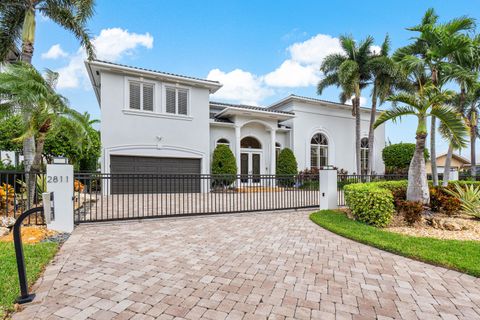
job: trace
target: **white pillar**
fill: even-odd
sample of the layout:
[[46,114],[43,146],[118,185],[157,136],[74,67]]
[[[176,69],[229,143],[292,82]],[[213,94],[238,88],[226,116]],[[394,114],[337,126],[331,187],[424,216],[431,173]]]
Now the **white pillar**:
[[270,174],[275,175],[276,173],[276,130],[274,129],[273,128],[270,132],[271,147],[270,164]]
[[241,155],[240,151],[241,147],[240,143],[241,139],[241,127],[238,125],[236,125],[235,128],[235,153],[237,168],[237,174],[240,174],[240,166],[241,162],[240,161]]
[[337,170],[333,169],[326,169],[324,170],[320,170],[319,175],[319,196],[320,210],[333,209],[337,209],[338,205],[337,184]]
[[51,164],[46,167],[47,183],[47,192],[53,192],[53,196],[54,218],[47,227],[50,229],[62,232],[72,232],[74,227],[74,222],[73,201],[74,191],[73,187],[74,185],[73,166],[65,164]]

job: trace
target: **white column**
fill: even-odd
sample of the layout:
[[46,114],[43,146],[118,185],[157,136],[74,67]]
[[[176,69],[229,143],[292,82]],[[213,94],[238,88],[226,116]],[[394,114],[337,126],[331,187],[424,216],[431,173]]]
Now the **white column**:
[[319,204],[320,210],[331,209],[337,209],[338,205],[337,192],[337,170],[327,169],[323,170],[320,170],[319,175]]
[[270,131],[271,145],[270,165],[270,174],[275,175],[276,173],[276,131],[277,130],[273,129]]
[[238,125],[236,125],[235,128],[235,153],[237,168],[237,174],[240,174],[240,163],[241,155],[240,151],[241,147],[240,143],[241,139],[241,127]]
[[73,190],[74,183],[73,166],[64,164],[49,164],[46,169],[47,179],[47,192],[53,192],[54,212],[54,218],[47,227],[50,229],[62,232],[72,232],[74,227],[74,219],[73,204],[74,188]]

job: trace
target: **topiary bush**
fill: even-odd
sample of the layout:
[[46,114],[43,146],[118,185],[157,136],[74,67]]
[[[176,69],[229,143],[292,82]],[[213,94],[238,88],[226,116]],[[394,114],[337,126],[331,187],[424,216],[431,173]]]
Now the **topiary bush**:
[[296,175],[298,171],[297,161],[294,154],[292,150],[288,148],[284,148],[279,154],[276,165],[276,175],[283,176],[278,179],[279,186],[292,186],[294,183],[294,175]]
[[[415,150],[415,143],[397,143],[385,147],[382,151],[382,158],[384,162],[387,173],[407,173],[412,158]],[[425,149],[425,160],[429,159],[429,153],[427,149]]]
[[380,187],[372,183],[360,183],[358,184],[351,184],[344,187],[345,195],[345,200],[356,220],[378,227],[384,227],[388,225],[392,218],[394,211],[393,196],[391,191]]
[[213,178],[213,183],[214,187],[226,187],[230,185],[235,181],[237,172],[237,168],[236,161],[235,157],[230,149],[227,145],[218,145],[215,149],[213,153],[211,168],[211,173],[219,176]]

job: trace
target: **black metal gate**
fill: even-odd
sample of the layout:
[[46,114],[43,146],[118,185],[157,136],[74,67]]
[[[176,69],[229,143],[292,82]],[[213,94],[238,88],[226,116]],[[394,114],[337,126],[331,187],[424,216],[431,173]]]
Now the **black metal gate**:
[[303,174],[286,176],[272,175],[240,175],[158,174],[119,173],[106,174],[101,173],[75,173],[75,221],[79,223],[86,222],[120,220],[154,218],[175,216],[274,210],[306,208],[319,206],[319,180],[318,175],[307,175]]

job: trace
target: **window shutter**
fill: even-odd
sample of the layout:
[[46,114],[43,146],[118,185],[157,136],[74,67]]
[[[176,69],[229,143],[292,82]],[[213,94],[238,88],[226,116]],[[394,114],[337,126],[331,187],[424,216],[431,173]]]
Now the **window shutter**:
[[154,88],[155,87],[151,84],[143,84],[143,110],[148,111],[153,111],[153,98],[154,92],[153,94]]
[[183,89],[178,89],[178,113],[183,115],[187,115],[188,107],[188,91]]
[[175,114],[176,112],[176,93],[174,88],[166,88],[166,112]]
[[130,95],[129,104],[130,109],[133,109],[140,110],[140,95],[141,87],[140,83],[133,82],[129,82],[129,87]]

